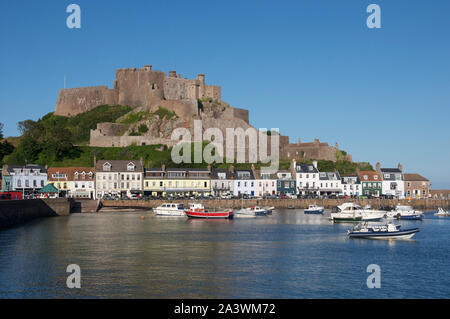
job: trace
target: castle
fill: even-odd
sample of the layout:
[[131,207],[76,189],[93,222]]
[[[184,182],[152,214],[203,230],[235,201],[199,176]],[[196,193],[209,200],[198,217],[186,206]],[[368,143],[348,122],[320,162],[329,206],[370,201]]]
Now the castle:
[[[214,127],[218,128],[225,134],[226,128],[241,128],[245,130],[250,127],[248,110],[233,107],[222,101],[220,86],[206,85],[204,74],[198,74],[196,79],[183,78],[174,71],[169,71],[167,77],[164,72],[152,70],[152,65],[147,65],[143,68],[123,68],[116,71],[116,78],[113,85],[113,89],[103,86],[63,89],[59,91],[54,114],[69,117],[88,111],[100,105],[127,105],[135,108],[132,112],[146,111],[155,112],[161,107],[175,113],[177,117],[171,120],[159,119],[148,119],[130,126],[119,123],[99,123],[96,129],[90,131],[90,145],[101,147],[122,147],[134,144],[139,145],[164,144],[172,147],[176,142],[170,139],[171,132],[178,127],[188,128],[193,134],[193,121],[200,118],[203,123],[203,130]],[[280,135],[280,158],[289,160],[320,159],[336,161],[339,156],[351,161],[351,155],[345,155],[338,149],[338,145],[331,146],[316,139],[311,143],[290,143],[288,136]],[[151,128],[145,135],[137,136],[130,134],[137,126],[143,123]],[[271,145],[269,136],[267,145]]]
[[198,107],[197,103],[198,99],[209,98],[216,101],[221,101],[221,86],[205,85],[205,74],[199,74],[196,79],[191,79],[181,78],[180,74],[176,75],[176,71],[169,71],[169,77],[164,72],[152,70],[152,65],[147,65],[143,68],[123,68],[116,71],[113,90],[105,86],[86,87],[70,89],[60,89],[54,114],[62,116],[73,116],[90,110],[99,105],[128,105],[134,107],[143,107],[150,109],[160,106],[176,112],[178,115],[188,117],[197,114]]

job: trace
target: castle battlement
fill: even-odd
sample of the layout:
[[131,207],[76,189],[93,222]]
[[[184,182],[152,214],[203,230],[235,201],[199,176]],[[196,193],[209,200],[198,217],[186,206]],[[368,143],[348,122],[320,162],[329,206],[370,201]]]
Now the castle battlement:
[[[179,107],[180,103],[171,101],[185,101],[188,108],[192,108],[193,102],[203,98],[210,98],[214,100],[221,101],[221,86],[205,85],[205,74],[198,74],[197,79],[191,79],[183,78],[173,70],[169,71],[167,76],[165,72],[152,70],[152,65],[146,65],[142,68],[121,68],[116,71],[116,80],[115,78],[112,90],[105,86],[84,87],[69,89],[60,89],[55,110],[55,115],[68,116],[72,116],[92,109],[99,105],[106,104],[113,104],[128,105],[134,107],[142,107],[150,109],[155,106],[163,104],[167,106],[173,104]],[[189,114],[197,110],[190,110],[182,113]]]

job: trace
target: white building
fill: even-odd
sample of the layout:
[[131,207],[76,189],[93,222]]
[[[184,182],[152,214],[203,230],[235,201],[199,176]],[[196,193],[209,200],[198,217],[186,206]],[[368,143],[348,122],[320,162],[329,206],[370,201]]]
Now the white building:
[[133,194],[135,195],[143,193],[143,171],[144,173],[142,162],[137,160],[102,160],[96,162],[96,199],[101,198],[106,195],[115,197],[117,196],[130,198]]
[[273,174],[259,170],[255,172],[255,196],[260,197],[277,194],[277,178],[276,174]]
[[296,177],[295,175],[296,180],[297,194],[305,195],[312,194],[318,194],[319,190],[319,172],[317,168],[317,161],[315,161],[311,164],[297,164],[293,160],[293,164],[295,168]]
[[379,163],[377,163],[377,172],[381,175],[382,181],[382,195],[396,197],[394,198],[405,199],[404,180],[402,170],[402,166],[399,162],[398,168],[381,168]]
[[42,188],[47,184],[47,168],[39,165],[33,164],[28,164],[23,166],[15,165],[4,165],[3,170],[3,180],[2,191],[19,191],[24,193],[24,195],[36,196],[38,191]]
[[234,182],[232,178],[233,174],[233,169],[232,168],[228,169],[211,169],[211,192],[214,196],[229,195],[233,195],[233,190]]
[[319,172],[319,181],[318,185],[319,189],[318,194],[321,196],[333,196],[331,195],[339,196],[342,192],[341,179],[340,174],[336,171],[334,172]]
[[255,185],[255,178],[253,170],[246,170],[236,169],[234,170],[233,191],[233,196],[240,196],[241,194],[245,194],[249,196],[255,196],[256,192]]
[[351,197],[354,196],[358,196],[362,195],[362,186],[359,178],[358,175],[341,175],[341,185],[342,195]]

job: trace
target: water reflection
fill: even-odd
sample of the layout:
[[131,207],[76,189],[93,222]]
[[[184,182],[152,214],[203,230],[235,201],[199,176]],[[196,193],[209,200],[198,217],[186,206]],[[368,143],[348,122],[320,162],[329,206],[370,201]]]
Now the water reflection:
[[[323,215],[305,215],[302,210],[280,210],[265,218],[222,220],[192,220],[185,218],[154,217],[150,211],[94,214],[81,214],[35,221],[24,226],[0,232],[0,297],[57,297],[222,298],[318,298],[401,297],[398,291],[411,298],[425,296],[434,297],[450,295],[448,276],[437,278],[443,267],[448,268],[450,253],[448,245],[441,245],[447,240],[450,223],[436,219],[426,219],[422,222],[402,221],[403,227],[420,227],[421,231],[410,241],[393,241],[354,239],[347,238],[346,232],[354,224],[334,224],[329,221],[329,210]],[[394,283],[394,288],[386,284],[382,290],[370,290],[365,286],[366,268],[369,263],[378,263],[383,269],[383,280]],[[82,270],[82,290],[69,290],[65,285],[67,264],[79,264]],[[412,269],[421,269],[420,275],[411,273]]]

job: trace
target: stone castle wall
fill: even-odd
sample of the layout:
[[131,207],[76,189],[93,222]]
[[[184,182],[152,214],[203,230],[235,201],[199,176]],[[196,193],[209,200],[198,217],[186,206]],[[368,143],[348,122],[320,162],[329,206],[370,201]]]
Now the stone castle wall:
[[106,86],[96,86],[94,87],[88,87],[68,89],[61,89],[59,92],[55,111],[55,115],[66,116],[73,116],[90,110],[100,105],[114,105],[118,104],[118,92],[115,90],[111,90]]
[[[199,74],[196,79],[186,79],[176,75],[176,71],[169,71],[169,76],[160,71],[152,71],[150,64],[144,68],[123,68],[116,71],[116,78],[114,82],[114,88],[109,90],[107,86],[87,87],[83,88],[65,89],[60,90],[56,104],[55,114],[63,116],[71,116],[88,111],[99,105],[106,104],[114,105],[117,104],[138,107],[152,108],[159,104],[165,104],[182,114],[192,115],[192,103],[202,98],[210,98],[214,100],[221,101],[221,88],[217,86],[205,84],[205,75]],[[171,103],[167,101],[179,101]],[[189,110],[182,110],[186,108]]]

